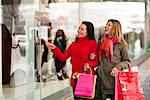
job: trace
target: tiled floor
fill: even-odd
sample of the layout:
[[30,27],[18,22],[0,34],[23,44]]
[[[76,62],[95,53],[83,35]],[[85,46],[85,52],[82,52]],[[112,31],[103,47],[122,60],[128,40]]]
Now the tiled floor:
[[150,56],[149,58],[145,60],[146,61],[142,63],[139,67],[140,76],[142,83],[143,88],[145,97],[145,100],[150,100]]
[[[33,93],[38,95],[33,95],[35,96],[35,100],[40,100],[38,99],[37,99],[41,91],[42,95],[40,96],[44,99],[42,100],[73,100],[72,90],[69,86],[69,80],[65,80],[63,81],[56,81],[52,82],[44,83],[41,85],[37,85],[44,88],[41,89],[43,90],[38,90],[37,93]],[[146,59],[139,67],[140,76],[142,83],[145,96],[145,100],[150,100],[150,57]],[[22,91],[22,87],[21,89],[21,91],[19,87],[15,89],[11,88],[5,88],[3,91],[5,95],[4,100],[10,100],[10,97],[18,97],[18,93],[20,95],[25,92],[20,92]],[[15,99],[11,98],[14,100],[20,100],[20,96],[19,99]],[[26,98],[25,99],[21,98],[23,99],[21,100],[26,100],[27,97],[24,97]],[[56,92],[58,93],[53,93]],[[55,83],[55,87],[54,85]],[[25,91],[24,89],[23,91]],[[6,92],[7,90],[7,94]]]
[[[69,81],[69,79],[65,79],[64,81],[59,81],[55,80],[57,81],[43,82],[39,83],[35,82],[37,83],[30,85],[23,85],[13,88],[9,87],[9,85],[7,85],[3,86],[3,96],[0,100],[40,100],[45,98],[56,93],[56,97],[50,97],[52,98],[48,100],[57,100],[53,98],[59,97],[61,98],[65,96],[65,98],[69,98],[68,97],[64,95],[60,95],[60,97],[57,92],[61,91],[62,90],[64,90],[70,86]],[[57,99],[60,100],[68,100],[66,99]],[[69,94],[65,91],[63,91],[64,93]]]

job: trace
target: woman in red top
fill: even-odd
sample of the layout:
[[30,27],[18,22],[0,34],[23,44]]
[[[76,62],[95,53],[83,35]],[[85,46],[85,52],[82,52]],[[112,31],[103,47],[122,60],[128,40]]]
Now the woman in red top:
[[[50,49],[52,49],[52,51],[56,57],[60,59],[61,61],[65,61],[66,60],[70,57],[71,57],[72,71],[72,75],[73,77],[73,74],[77,72],[79,73],[83,73],[85,70],[87,74],[88,72],[89,74],[89,66],[92,70],[94,75],[95,70],[94,72],[94,66],[95,68],[98,64],[98,58],[97,54],[98,46],[94,36],[94,27],[92,23],[91,22],[83,21],[79,27],[78,30],[78,35],[76,39],[77,40],[71,43],[71,44],[65,52],[63,54],[59,48],[52,44],[48,44]],[[75,85],[74,82],[72,77],[71,76],[71,85],[74,89]],[[93,56],[93,54],[97,56],[92,59],[90,59],[90,56],[92,54]]]

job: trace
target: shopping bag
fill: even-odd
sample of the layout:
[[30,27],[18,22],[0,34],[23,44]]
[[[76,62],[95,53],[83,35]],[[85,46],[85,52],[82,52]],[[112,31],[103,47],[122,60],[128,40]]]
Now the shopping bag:
[[114,78],[116,79],[115,82],[115,100],[145,100],[144,93],[142,87],[142,86],[140,79],[139,74],[140,73],[131,71],[131,69],[129,66],[128,70],[130,71],[126,72],[120,71],[116,77]]
[[123,95],[121,90],[121,86],[119,80],[118,81],[118,76],[115,76],[115,100],[123,100]]
[[90,99],[94,98],[95,94],[95,90],[96,80],[97,76],[96,75],[92,75],[91,73],[93,72],[90,72],[90,74],[85,74],[83,73],[79,73],[79,75],[75,89],[75,91],[74,95],[78,97],[85,98],[89,98]]

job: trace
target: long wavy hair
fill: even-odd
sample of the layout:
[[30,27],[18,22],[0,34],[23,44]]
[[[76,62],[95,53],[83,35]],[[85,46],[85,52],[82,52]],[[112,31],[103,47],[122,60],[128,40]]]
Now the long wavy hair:
[[112,19],[110,19],[106,22],[110,22],[109,21],[113,23],[113,25],[110,35],[118,40],[119,43],[123,45],[128,49],[128,44],[125,40],[122,32],[122,28],[120,22],[118,20]]
[[[94,26],[91,22],[87,21],[82,21],[84,22],[80,23],[86,25],[87,28],[86,28],[89,40],[95,40],[94,33]],[[78,37],[76,37],[76,42],[78,39]]]

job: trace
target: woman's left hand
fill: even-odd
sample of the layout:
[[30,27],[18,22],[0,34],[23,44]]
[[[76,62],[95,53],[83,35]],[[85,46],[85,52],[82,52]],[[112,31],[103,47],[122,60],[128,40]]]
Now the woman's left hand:
[[114,67],[111,72],[110,75],[113,76],[114,76],[118,75],[119,70],[115,67]]

